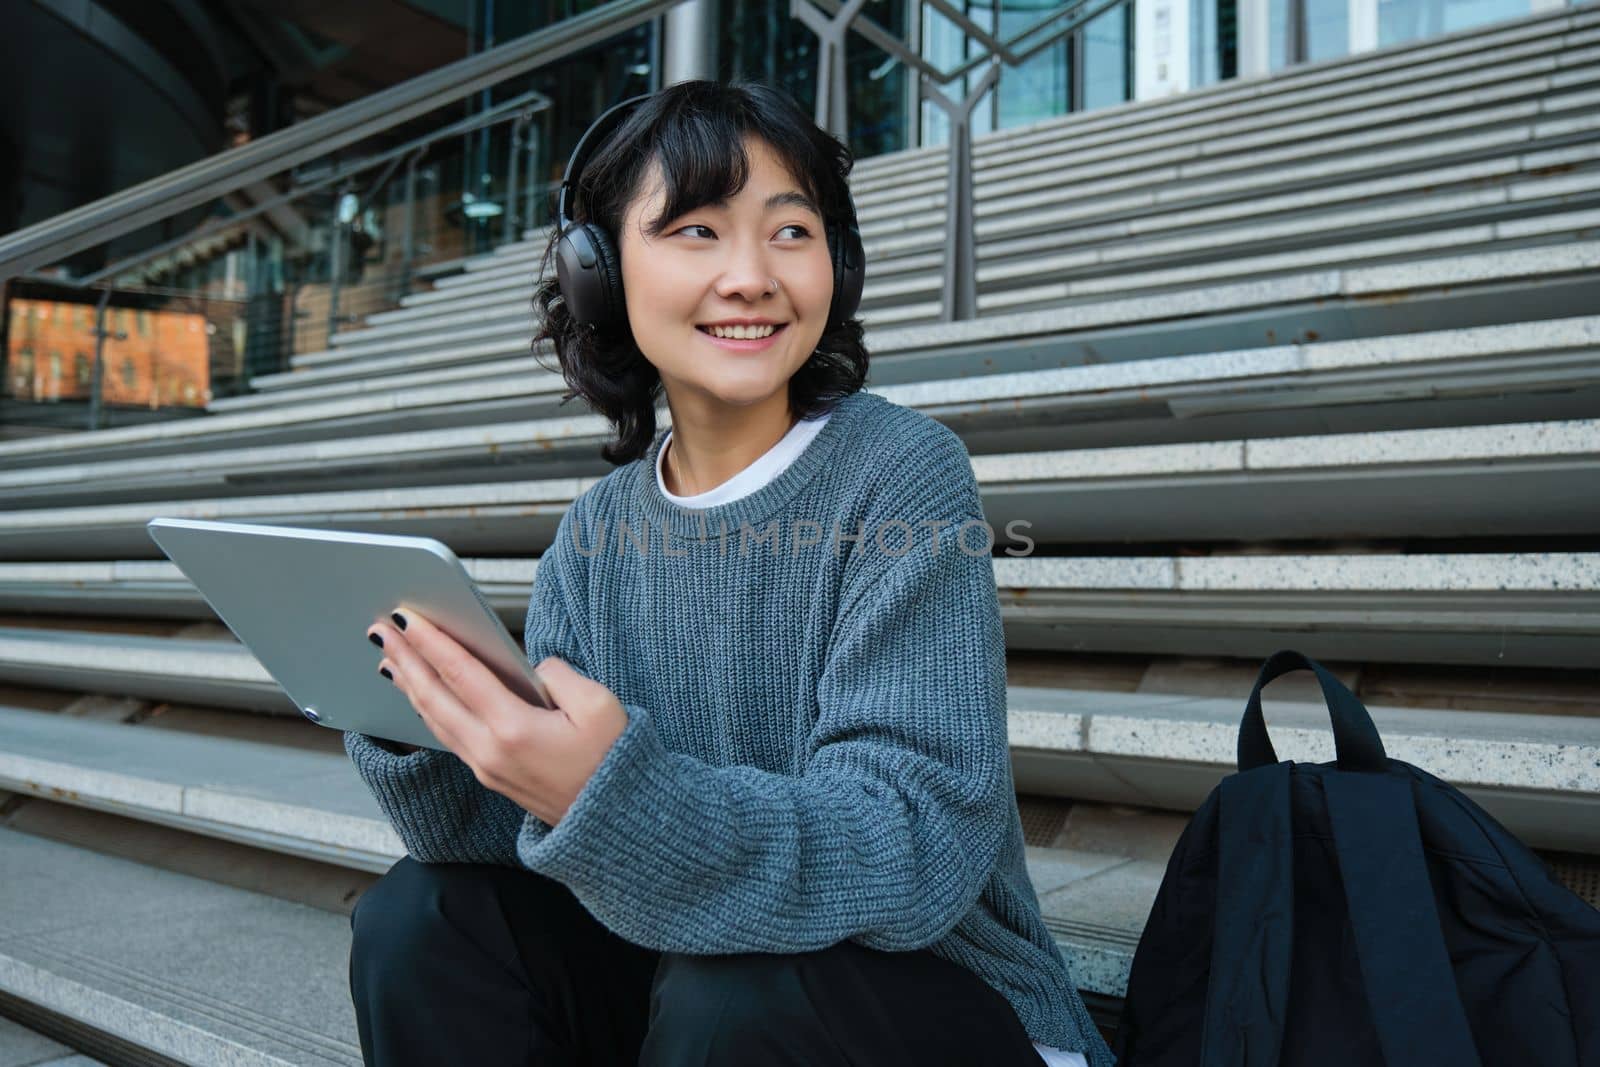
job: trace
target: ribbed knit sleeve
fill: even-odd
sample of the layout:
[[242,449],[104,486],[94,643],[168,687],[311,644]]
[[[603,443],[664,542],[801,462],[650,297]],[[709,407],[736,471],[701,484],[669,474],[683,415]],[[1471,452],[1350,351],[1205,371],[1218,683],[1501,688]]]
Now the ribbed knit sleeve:
[[[483,786],[468,766],[452,752],[422,748],[404,756],[388,748],[384,740],[354,732],[345,732],[345,748],[411,855],[421,862],[489,863],[513,867],[520,866],[515,842],[524,820],[532,817],[512,800]],[[584,561],[572,548],[570,527],[576,507],[563,514],[552,546],[538,562],[524,626],[524,647],[532,664],[554,654],[583,672],[586,665],[571,622],[573,569]]]
[[423,748],[404,756],[386,747],[382,740],[348,730],[344,747],[412,857],[426,863],[489,863],[507,866],[519,866],[514,843],[525,812],[506,797],[484,788],[467,765],[452,753]]
[[924,469],[890,497],[890,512],[914,525],[930,514],[950,520],[936,552],[926,536],[898,557],[873,548],[851,555],[817,691],[818,717],[805,742],[806,762],[797,776],[745,766],[719,766],[664,748],[653,719],[670,711],[629,703],[625,730],[566,814],[553,829],[530,818],[517,845],[527,867],[565,882],[596,917],[624,938],[657,950],[696,953],[811,951],[848,938],[881,950],[914,950],[936,943],[976,906],[1013,816],[1006,735],[1004,644],[991,557],[958,549],[951,533],[963,521],[982,518],[976,483],[960,440],[941,430],[941,443],[917,457]]

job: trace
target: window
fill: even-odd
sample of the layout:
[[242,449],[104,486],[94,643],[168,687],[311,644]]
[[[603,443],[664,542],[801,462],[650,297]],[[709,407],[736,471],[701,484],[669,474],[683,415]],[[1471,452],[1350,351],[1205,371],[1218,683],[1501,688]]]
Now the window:
[[1378,47],[1450,33],[1488,23],[1531,14],[1530,0],[1378,0]]
[[1083,100],[1077,104],[1077,110],[1087,110],[1127,101],[1131,95],[1131,65],[1130,53],[1132,4],[1125,4],[1110,9],[1090,20],[1080,31],[1084,61]]

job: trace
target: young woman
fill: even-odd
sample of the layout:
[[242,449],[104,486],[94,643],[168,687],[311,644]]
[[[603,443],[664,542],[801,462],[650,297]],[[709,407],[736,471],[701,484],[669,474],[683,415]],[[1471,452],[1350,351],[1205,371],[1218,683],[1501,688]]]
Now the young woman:
[[[410,853],[364,894],[352,918],[351,985],[367,1064],[570,1064],[1026,1067],[1112,1063],[1043,919],[1028,873],[1006,742],[1005,651],[988,532],[968,454],[957,435],[927,416],[863,391],[867,356],[841,249],[853,230],[849,153],[780,92],[758,83],[681,82],[640,101],[585,160],[574,154],[575,221],[599,228],[598,249],[574,235],[534,301],[568,386],[617,430],[604,455],[618,467],[575,499],[536,569],[524,644],[559,709],[527,705],[425,618],[381,620],[370,631],[387,672],[448,751],[418,750],[349,733],[346,746]],[[658,435],[654,403],[664,393],[672,428]]]

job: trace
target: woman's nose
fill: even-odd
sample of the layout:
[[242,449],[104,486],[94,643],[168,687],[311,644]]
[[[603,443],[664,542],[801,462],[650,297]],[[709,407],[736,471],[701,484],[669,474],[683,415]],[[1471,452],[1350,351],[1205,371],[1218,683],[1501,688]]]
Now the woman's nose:
[[755,249],[731,252],[717,285],[719,294],[724,295],[740,294],[756,300],[772,288],[770,283],[775,276],[760,251]]
[[727,298],[736,295],[745,297],[753,302],[771,294],[774,289],[771,275],[743,272],[736,276],[726,275],[718,287],[718,294]]

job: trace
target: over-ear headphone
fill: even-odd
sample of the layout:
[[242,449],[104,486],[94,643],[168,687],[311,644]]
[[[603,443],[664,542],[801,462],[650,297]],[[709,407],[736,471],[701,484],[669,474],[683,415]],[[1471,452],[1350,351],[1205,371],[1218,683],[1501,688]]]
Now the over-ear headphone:
[[[592,152],[636,107],[654,94],[645,94],[622,101],[600,115],[578,141],[564,174],[557,201],[557,224],[560,235],[555,253],[558,285],[573,321],[586,324],[622,320],[626,313],[618,250],[613,237],[601,226],[592,222],[574,223],[571,218],[577,183]],[[849,218],[847,224],[826,223],[826,237],[833,269],[834,288],[825,332],[854,316],[859,307],[864,281],[864,254],[853,201],[848,194]]]

